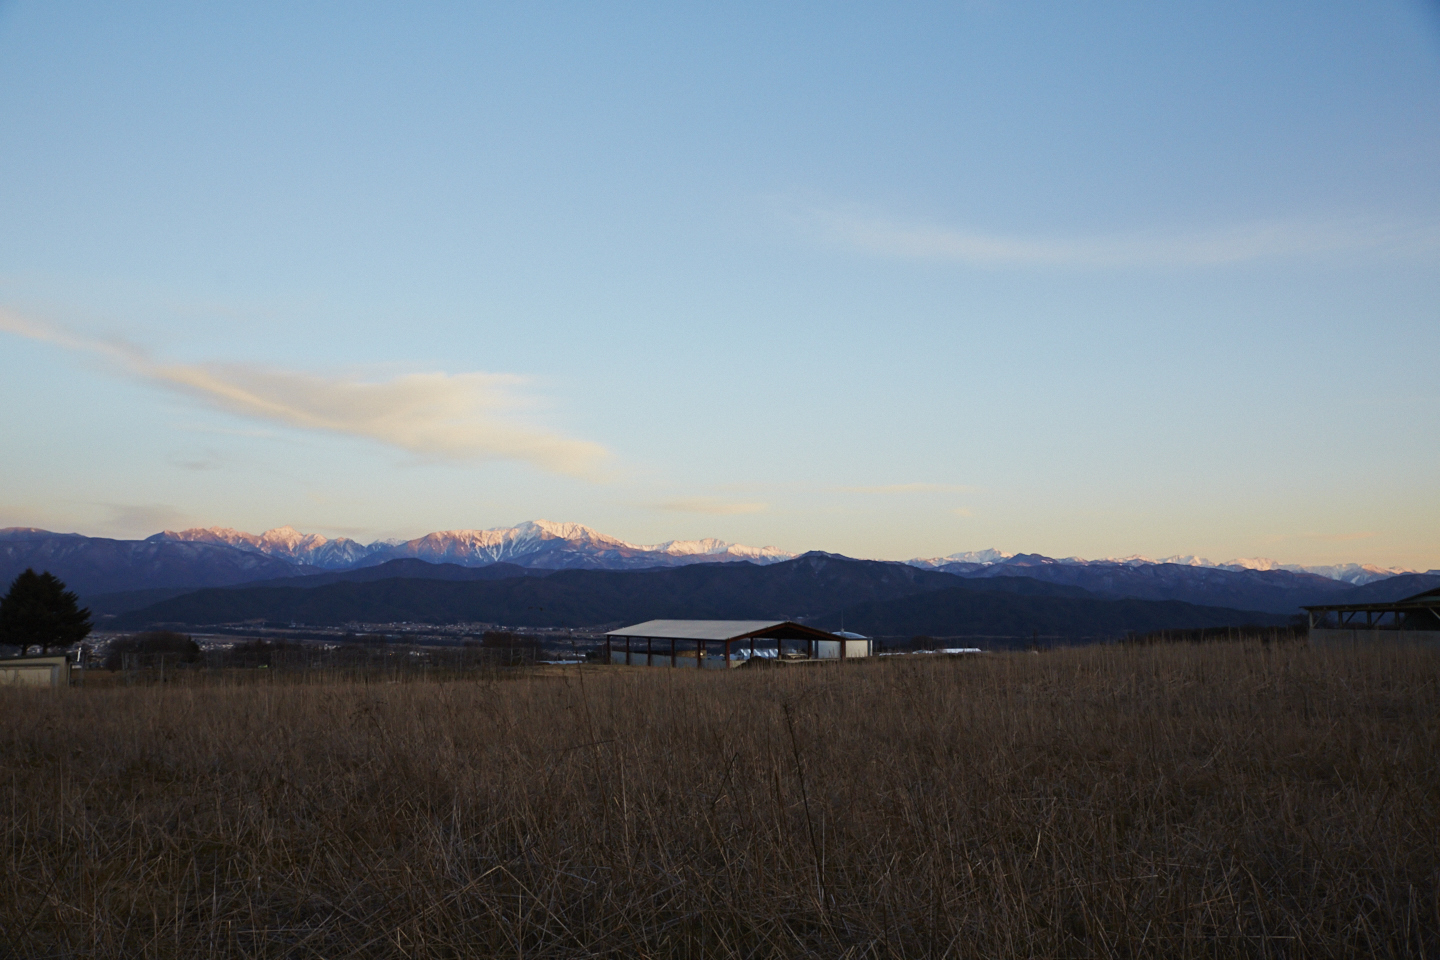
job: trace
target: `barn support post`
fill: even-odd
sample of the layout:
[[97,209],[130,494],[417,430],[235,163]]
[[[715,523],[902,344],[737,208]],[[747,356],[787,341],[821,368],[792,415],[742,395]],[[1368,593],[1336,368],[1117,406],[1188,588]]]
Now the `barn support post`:
[[725,640],[725,665],[727,669],[731,667],[731,640]]
[[696,653],[697,669],[703,668],[703,659],[705,642],[702,640],[697,640]]
[[631,647],[631,639],[628,635],[625,639],[625,663],[628,667],[632,664]]
[[755,657],[755,638],[753,634],[749,639],[749,650],[750,660],[753,661]]
[[673,668],[677,666],[676,643],[676,639],[672,637],[670,641],[670,666]]
[[648,667],[653,665],[653,638],[647,638],[646,665]]
[[605,663],[608,665],[613,663],[612,639],[607,634],[605,646]]

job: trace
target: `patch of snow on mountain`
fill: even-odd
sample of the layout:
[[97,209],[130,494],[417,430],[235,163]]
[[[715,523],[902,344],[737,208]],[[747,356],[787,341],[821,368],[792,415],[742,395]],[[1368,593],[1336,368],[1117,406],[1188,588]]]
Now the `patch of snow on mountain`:
[[1005,553],[992,548],[982,550],[954,554],[943,557],[929,558],[916,558],[905,562],[912,566],[933,568],[952,563],[975,563],[987,565],[1005,561],[1016,555]]
[[795,555],[771,546],[757,548],[736,544],[713,538],[707,538],[702,540],[680,541],[672,541],[650,546],[642,546],[637,548],[649,552],[655,552],[677,557],[688,556],[731,556],[748,559],[782,560],[791,558]]

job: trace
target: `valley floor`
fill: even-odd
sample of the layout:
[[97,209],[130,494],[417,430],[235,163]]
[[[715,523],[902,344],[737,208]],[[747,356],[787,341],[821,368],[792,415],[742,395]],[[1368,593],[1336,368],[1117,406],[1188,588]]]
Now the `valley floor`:
[[1220,956],[1440,956],[1440,651],[1384,646],[1317,649],[1298,644],[1215,643],[1095,647],[967,658],[888,658],[823,670],[697,671],[583,667],[468,682],[105,686],[56,692],[0,690],[0,757],[8,787],[0,833],[0,955],[9,956],[241,957]]

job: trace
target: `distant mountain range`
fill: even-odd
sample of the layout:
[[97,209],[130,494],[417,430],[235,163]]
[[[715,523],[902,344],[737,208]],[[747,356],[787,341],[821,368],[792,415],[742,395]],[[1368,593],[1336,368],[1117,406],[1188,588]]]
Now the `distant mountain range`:
[[[54,572],[100,613],[123,613],[202,588],[287,584],[319,587],[362,580],[499,580],[565,570],[636,571],[719,564],[758,567],[788,562],[795,557],[774,547],[755,548],[716,540],[674,541],[653,545],[636,545],[577,524],[541,521],[506,528],[439,532],[409,541],[378,541],[367,544],[344,538],[334,540],[284,527],[257,535],[224,528],[165,531],[141,541],[111,540],[25,528],[0,529],[0,579],[6,582],[27,567]],[[942,582],[1020,578],[1080,590],[1085,597],[1108,600],[1172,601],[1228,609],[1292,615],[1303,604],[1400,598],[1440,584],[1440,570],[1425,574],[1351,564],[1307,569],[1251,559],[1218,565],[1188,557],[1154,560],[1138,557],[1097,560],[1061,559],[991,550],[881,566],[942,577]]]
[[120,615],[113,625],[121,629],[251,623],[346,626],[359,630],[388,622],[497,624],[509,627],[611,627],[652,618],[743,619],[795,619],[837,628],[842,624],[881,636],[979,636],[1023,639],[1038,636],[1078,640],[1118,637],[1126,632],[1199,627],[1284,624],[1287,616],[1166,601],[1100,599],[1077,587],[1018,577],[996,577],[969,581],[899,563],[855,560],[817,552],[774,564],[701,564],[647,571],[568,570],[491,580],[397,578],[358,581],[343,573],[324,585],[306,589],[304,577],[272,585],[201,590]]
[[772,547],[754,548],[712,539],[693,541],[670,541],[656,545],[638,545],[608,536],[580,524],[536,520],[505,529],[439,531],[410,541],[378,541],[367,544],[344,538],[334,540],[284,527],[256,535],[221,527],[161,532],[148,541],[215,544],[282,559],[306,566],[334,570],[406,558],[474,567],[503,561],[543,569],[636,569],[739,560],[765,563],[791,559],[793,555]]
[[[402,558],[475,566],[504,561],[541,569],[638,569],[740,560],[764,564],[792,559],[795,555],[773,547],[752,547],[711,539],[639,545],[611,537],[580,524],[536,520],[506,528],[440,531],[410,541],[384,540],[364,544],[348,538],[331,539],[282,526],[258,535],[221,527],[165,531],[147,538],[152,542],[181,542],[220,545],[291,561],[302,566],[336,570]],[[982,569],[1045,564],[1136,568],[1164,565],[1242,572],[1246,571],[1307,573],[1354,585],[1419,571],[1362,564],[1303,566],[1256,558],[1237,559],[1219,563],[1190,555],[1153,559],[1139,555],[1089,560],[1074,557],[1055,559],[1033,554],[1009,554],[990,549],[935,558],[916,558],[905,562],[914,566],[963,574]]]
[[992,549],[961,553],[938,558],[917,558],[907,561],[912,565],[955,572],[980,568],[1033,565],[1038,562],[1083,566],[1109,566],[1142,567],[1164,565],[1219,569],[1233,572],[1254,571],[1281,571],[1312,574],[1354,585],[1359,585],[1394,576],[1420,572],[1413,569],[1352,563],[1333,565],[1310,565],[1282,564],[1273,560],[1261,558],[1241,558],[1220,563],[1190,555],[1154,559],[1140,555],[1119,558],[1085,559],[1073,557],[1061,559],[1048,558],[1035,554],[1008,554]]
[[1308,572],[1192,566],[1166,562],[1143,565],[1101,561],[1082,563],[1066,562],[1033,555],[1021,555],[1006,562],[984,565],[956,563],[930,568],[966,579],[1022,576],[1053,583],[1078,586],[1098,596],[1114,599],[1176,600],[1197,604],[1282,613],[1295,612],[1304,604],[1336,602],[1361,587]]
[[27,528],[0,528],[0,578],[6,586],[15,576],[29,567],[53,573],[84,598],[116,591],[217,586],[302,575],[304,571],[288,560],[222,545],[202,542],[130,541],[62,534]]

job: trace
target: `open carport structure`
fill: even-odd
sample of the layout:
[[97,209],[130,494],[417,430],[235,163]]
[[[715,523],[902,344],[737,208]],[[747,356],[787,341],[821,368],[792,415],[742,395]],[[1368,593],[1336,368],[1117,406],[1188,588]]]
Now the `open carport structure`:
[[1309,638],[1312,643],[1391,639],[1440,645],[1440,589],[1433,589],[1398,601],[1348,604],[1314,605],[1304,607],[1308,614]]
[[872,655],[872,641],[852,635],[844,637],[790,621],[726,620],[651,620],[606,633],[606,662],[613,664],[708,668],[729,668],[757,657],[795,659],[847,659]]

